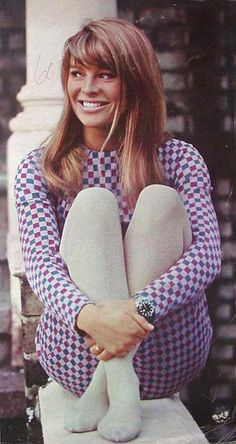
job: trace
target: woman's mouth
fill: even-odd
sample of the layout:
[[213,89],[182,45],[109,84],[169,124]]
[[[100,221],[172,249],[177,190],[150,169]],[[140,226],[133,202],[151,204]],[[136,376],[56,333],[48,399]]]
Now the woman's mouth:
[[99,108],[107,104],[108,102],[92,101],[79,101],[79,103],[84,107],[82,108],[91,109]]

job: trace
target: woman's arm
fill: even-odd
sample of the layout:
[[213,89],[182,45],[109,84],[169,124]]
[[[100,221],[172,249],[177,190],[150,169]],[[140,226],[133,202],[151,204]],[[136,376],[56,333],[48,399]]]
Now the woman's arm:
[[74,285],[69,276],[66,265],[59,253],[60,237],[52,196],[49,192],[42,173],[40,162],[41,154],[40,150],[35,150],[22,161],[18,169],[15,182],[15,192],[16,206],[18,211],[20,236],[27,278],[29,283],[36,295],[46,308],[60,317],[68,326],[76,331],[80,329],[94,338],[104,348],[108,348],[112,354],[120,355],[133,347],[149,333],[152,328],[136,311],[134,302],[113,300],[96,305]]
[[91,303],[88,297],[76,288],[69,277],[66,266],[59,253],[60,238],[54,206],[52,201],[52,197],[47,188],[41,168],[41,149],[31,152],[21,163],[18,169],[15,181],[15,196],[16,206],[18,213],[20,237],[24,259],[26,275],[30,285],[36,295],[43,304],[49,310],[60,316],[68,326],[74,328],[76,317],[84,305]]
[[221,263],[221,252],[219,232],[216,216],[211,199],[211,187],[208,170],[202,158],[195,148],[182,142],[175,141],[166,145],[163,151],[163,163],[165,168],[168,173],[172,186],[176,189],[180,196],[187,211],[191,224],[193,240],[192,244],[184,253],[180,260],[158,279],[153,282],[140,291],[138,295],[146,296],[152,299],[155,305],[156,319],[157,320],[164,316],[169,312],[181,305],[187,303],[192,299],[202,294],[206,288],[214,279],[220,271]]

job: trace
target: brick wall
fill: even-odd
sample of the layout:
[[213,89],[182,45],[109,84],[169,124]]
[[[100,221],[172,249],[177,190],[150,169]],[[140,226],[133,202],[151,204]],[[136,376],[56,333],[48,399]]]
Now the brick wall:
[[193,142],[204,156],[210,170],[212,178],[224,175],[228,176],[236,163],[233,151],[233,119],[235,107],[235,71],[236,63],[235,44],[236,4],[230,0],[215,2],[193,0],[176,2],[168,0],[118,0],[120,15],[132,20],[145,30],[157,51],[163,76],[167,102],[169,122],[167,128],[178,137],[182,137]]
[[25,82],[25,28],[24,5],[24,1],[20,0],[10,0],[9,2],[5,1],[1,1],[0,6],[0,85],[1,112],[0,110],[0,154],[2,162],[1,163],[1,174],[5,173],[5,150],[6,141],[10,134],[9,127],[9,120],[20,111],[20,106],[16,99],[16,95],[19,91],[21,87]]
[[1,284],[0,291],[0,368],[10,364],[10,314],[9,273],[6,256],[7,211],[6,174],[6,143],[10,134],[9,127],[9,121],[20,110],[20,106],[16,99],[16,95],[25,81],[25,32],[24,1],[20,0],[2,0],[0,3],[0,101],[1,105],[0,110],[0,280]]
[[236,314],[235,305],[236,283],[236,172],[234,116],[236,105],[236,3],[229,0],[222,2],[196,1],[128,0],[118,0],[120,15],[130,19],[144,29],[157,51],[163,75],[169,120],[168,128],[172,134],[191,142],[199,149],[206,161],[209,168],[213,185],[213,198],[220,225],[223,255],[223,264],[221,276],[208,290],[209,307],[214,327],[214,340],[210,358],[203,376],[189,391],[183,392],[183,399],[188,400],[189,393],[197,399],[199,391],[214,404],[233,403],[235,398],[236,363]]
[[222,243],[223,261],[222,270],[220,278],[210,290],[208,299],[215,332],[215,336],[212,347],[211,358],[211,365],[214,382],[213,392],[215,397],[225,404],[229,398],[231,401],[235,396],[236,364],[236,312],[235,305],[236,283],[236,230],[236,200],[235,187],[236,183],[235,179],[229,177],[216,180],[214,195],[215,199],[215,205],[219,220]]

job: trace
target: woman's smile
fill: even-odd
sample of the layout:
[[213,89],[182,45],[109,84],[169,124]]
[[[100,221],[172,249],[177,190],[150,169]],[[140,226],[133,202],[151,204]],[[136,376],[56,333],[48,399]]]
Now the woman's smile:
[[91,111],[93,112],[99,110],[99,112],[101,108],[108,104],[108,102],[97,101],[79,100],[78,102],[84,110],[86,113],[86,111],[91,112]]
[[95,108],[100,108],[108,103],[109,102],[92,102],[84,100],[79,100],[79,102],[83,107],[84,108],[87,110],[93,110],[93,112]]

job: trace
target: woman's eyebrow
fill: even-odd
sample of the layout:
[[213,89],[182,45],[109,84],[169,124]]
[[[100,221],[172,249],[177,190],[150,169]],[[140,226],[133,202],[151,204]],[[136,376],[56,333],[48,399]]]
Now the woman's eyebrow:
[[73,63],[68,66],[71,68],[77,68],[82,65],[78,64]]

